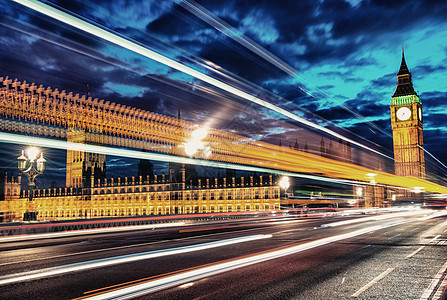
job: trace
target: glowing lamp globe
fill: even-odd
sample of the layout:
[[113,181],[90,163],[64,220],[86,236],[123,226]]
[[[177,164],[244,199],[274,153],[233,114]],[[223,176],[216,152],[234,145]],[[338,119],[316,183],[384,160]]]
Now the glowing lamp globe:
[[279,183],[280,187],[286,190],[288,189],[290,185],[289,180],[290,179],[286,176],[284,176]]
[[39,151],[39,149],[35,147],[31,147],[26,149],[26,154],[28,158],[31,162],[35,161],[36,157],[37,158]]
[[24,154],[24,152],[22,149],[22,154],[19,156],[17,160],[18,160],[18,169],[21,171],[25,170],[26,168],[27,159]]
[[39,172],[43,172],[45,169],[46,161],[43,157],[43,156],[42,152],[41,155],[39,159],[37,161],[37,169]]

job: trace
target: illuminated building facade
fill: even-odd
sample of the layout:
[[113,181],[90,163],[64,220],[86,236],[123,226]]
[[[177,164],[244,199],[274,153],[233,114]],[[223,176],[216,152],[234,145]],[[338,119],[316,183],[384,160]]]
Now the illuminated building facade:
[[[150,161],[140,160],[138,171],[139,176],[111,178],[106,178],[105,173],[106,164],[105,155],[71,150],[67,150],[66,187],[61,188],[39,189],[34,191],[32,204],[28,202],[28,190],[21,191],[21,176],[16,177],[3,175],[0,187],[3,198],[0,202],[1,219],[5,221],[20,220],[24,212],[31,209],[38,212],[36,220],[59,220],[102,217],[140,216],[177,214],[231,212],[274,210],[280,208],[280,188],[273,181],[273,175],[263,176],[204,178],[199,178],[194,166],[177,163],[169,163],[169,174],[158,176],[154,173],[153,166]],[[67,130],[67,142],[86,143],[86,131],[75,128]]]
[[22,218],[22,214],[26,211],[26,204],[24,199],[20,199],[21,191],[21,177],[19,174],[16,178],[13,174],[8,174],[5,172],[0,173],[0,222],[6,220],[18,220]]
[[[153,215],[252,211],[275,210],[280,208],[280,193],[279,186],[273,182],[273,176],[257,176],[224,178],[204,178],[182,183],[185,188],[178,188],[180,184],[170,182],[165,175],[158,176],[154,175],[152,181],[149,175],[145,179],[141,176],[135,177],[120,177],[95,181],[92,175],[90,187],[72,187],[40,189],[34,191],[32,209],[38,211],[37,220],[58,220],[101,217],[136,216]],[[20,191],[20,175],[17,179],[12,176],[3,176],[1,188],[4,189],[4,200],[0,202],[0,210],[5,221],[20,220],[27,208],[28,190]]]
[[391,112],[391,121],[393,133],[394,156],[395,162],[395,174],[399,176],[412,176],[425,179],[425,165],[423,145],[423,127],[422,104],[418,96],[413,87],[410,73],[406,63],[403,50],[402,51],[402,60],[400,68],[397,74],[397,87],[395,93],[393,94],[390,106]]
[[[273,181],[273,176],[256,176],[242,177],[228,176],[224,178],[199,178],[193,165],[169,163],[169,174],[158,176],[154,174],[153,167],[149,161],[140,160],[138,177],[106,178],[106,160],[104,154],[89,153],[79,150],[67,150],[66,186],[62,188],[38,189],[34,191],[32,204],[28,203],[28,190],[21,190],[20,183],[21,178],[5,177],[3,186],[10,186],[0,191],[3,196],[0,206],[3,220],[20,220],[24,212],[31,209],[38,212],[37,220],[72,219],[91,217],[137,216],[149,215],[251,211],[280,209],[279,187]],[[2,130],[24,132],[61,138],[73,143],[111,145],[163,152],[174,155],[182,155],[181,145],[196,125],[178,118],[169,117],[105,101],[56,90],[0,78],[3,84],[0,90],[0,112],[5,117],[0,126]],[[213,158],[235,162],[229,158],[225,159],[222,155],[229,152],[227,146],[234,142],[240,143],[241,137],[214,130],[209,133],[207,144],[227,142],[223,149],[217,145],[213,146]]]

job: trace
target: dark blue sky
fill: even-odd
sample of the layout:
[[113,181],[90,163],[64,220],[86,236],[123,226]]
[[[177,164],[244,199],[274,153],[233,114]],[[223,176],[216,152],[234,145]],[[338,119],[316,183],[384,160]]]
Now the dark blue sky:
[[[210,1],[188,2],[196,8],[196,14],[186,9],[188,3],[179,1],[128,1],[122,0],[82,1],[44,1],[66,10],[142,44],[149,48],[293,112],[306,119],[341,132],[337,127],[344,128],[343,135],[356,139],[392,156],[392,135],[390,123],[389,104],[396,85],[396,76],[401,60],[401,48],[404,43],[406,60],[413,77],[413,83],[423,103],[425,148],[447,165],[446,139],[447,95],[447,1],[316,1],[312,0],[288,1],[269,0],[247,1]],[[171,68],[51,19],[11,1],[0,0],[0,75],[84,94],[88,82],[95,97],[175,116],[179,107],[185,118],[201,123],[208,122],[211,126],[224,128],[272,142],[282,141],[287,144],[295,141],[319,144],[320,140],[305,132],[316,132],[232,96]]]

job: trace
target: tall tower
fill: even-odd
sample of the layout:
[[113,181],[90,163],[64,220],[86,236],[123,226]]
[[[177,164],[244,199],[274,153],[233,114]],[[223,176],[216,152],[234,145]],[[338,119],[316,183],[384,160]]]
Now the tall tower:
[[[93,175],[95,182],[99,179],[104,179],[106,174],[106,167],[105,163],[106,159],[104,154],[92,153],[75,150],[67,150],[66,179],[66,187],[89,187],[91,183],[91,176]],[[86,131],[76,128],[72,128],[67,131],[67,141],[76,143],[85,144],[86,142]]]
[[423,129],[422,104],[418,96],[413,87],[411,76],[404,57],[404,51],[402,48],[402,60],[400,68],[397,74],[397,87],[395,93],[393,94],[390,106],[391,114],[391,122],[393,133],[393,139],[395,166],[395,174],[399,176],[414,176],[420,178],[425,178],[425,165],[423,145]]

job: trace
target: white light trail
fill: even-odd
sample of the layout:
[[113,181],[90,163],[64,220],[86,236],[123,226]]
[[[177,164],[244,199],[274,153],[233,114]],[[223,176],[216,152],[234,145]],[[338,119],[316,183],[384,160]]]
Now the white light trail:
[[0,276],[0,285],[2,285],[31,280],[57,275],[104,267],[154,258],[171,255],[174,255],[209,249],[241,243],[264,239],[273,237],[270,235],[263,235],[255,235],[205,243],[201,244],[154,251],[126,255],[95,260],[60,266],[38,270]]
[[153,51],[137,43],[124,38],[110,31],[108,31],[55,8],[35,0],[12,0],[18,3],[52,18],[110,42],[124,48],[156,61],[177,70],[194,77],[248,101],[252,102],[276,112],[286,117],[326,133],[369,151],[390,159],[392,158],[380,152],[355,141],[345,137],[331,130],[311,122],[273,104],[256,97],[198,71]]
[[419,219],[417,220],[422,221],[434,218],[443,216],[447,215],[447,211],[441,211],[434,213],[434,214],[419,218]]
[[[378,216],[364,217],[356,219],[342,221],[331,223],[321,225],[321,227],[334,227],[364,222],[383,220],[392,218],[411,217],[421,214],[434,213],[434,211],[430,210],[425,210],[419,209],[421,210],[415,210],[407,212],[393,213]],[[417,219],[420,220],[422,219]]]
[[184,222],[174,222],[176,223],[158,224],[142,225],[110,228],[92,229],[78,230],[74,231],[58,232],[43,234],[35,234],[23,236],[23,235],[14,236],[6,237],[0,237],[0,243],[4,242],[8,242],[16,240],[21,240],[19,241],[27,240],[47,238],[54,238],[68,236],[88,235],[91,234],[111,232],[117,232],[128,231],[149,229],[158,228],[172,227],[181,226],[185,224]]
[[[298,78],[299,76],[297,70],[251,39],[243,34],[238,30],[224,21],[196,2],[192,0],[174,0],[174,1],[193,14],[218,30],[230,38],[272,64],[294,78]],[[354,116],[365,121],[370,126],[376,130],[379,131],[386,136],[391,136],[389,132],[387,132],[370,121],[366,121],[366,118],[358,112],[351,109],[347,106],[341,103],[340,107],[351,113]],[[313,89],[317,90],[323,96],[340,104],[340,102],[330,97],[323,91],[319,88],[313,85]],[[317,99],[314,95],[304,88],[298,85],[299,89],[311,97]],[[322,119],[336,126],[337,125],[325,119]],[[311,112],[308,112],[320,118],[321,117]],[[303,81],[306,81],[302,78],[299,78]],[[301,106],[299,110],[303,110]],[[307,84],[311,84],[308,81]]]
[[86,298],[91,300],[110,299],[130,299],[160,290],[183,284],[221,273],[274,259],[285,256],[294,254],[331,243],[365,234],[382,229],[405,223],[410,221],[400,221],[383,225],[375,226],[321,239],[306,243],[282,249],[235,260],[197,269],[178,274],[165,277],[151,281],[96,295]]
[[263,58],[289,75],[294,76],[298,73],[294,68],[273,54],[251,39],[244,35],[233,27],[221,19],[215,16],[208,10],[194,1],[190,0],[175,0],[175,2],[187,10],[212,26],[227,36],[253,52]]
[[446,169],[447,169],[447,166],[437,159],[436,157],[423,147],[418,144],[418,147],[428,154]]

